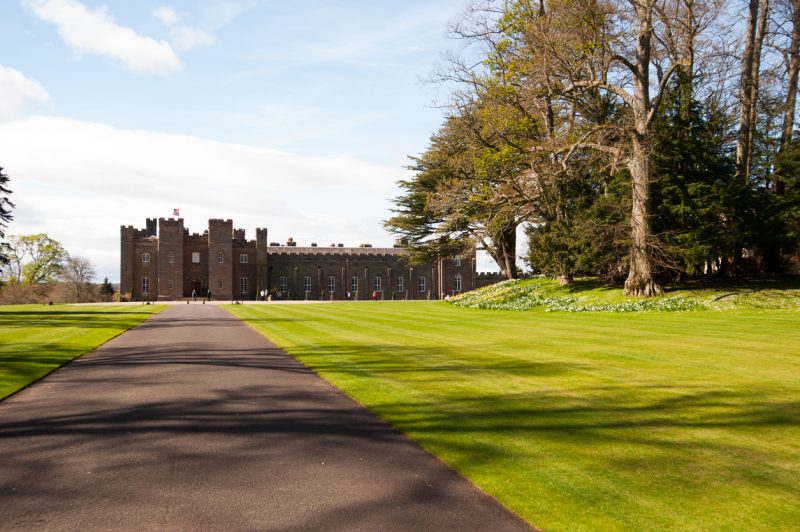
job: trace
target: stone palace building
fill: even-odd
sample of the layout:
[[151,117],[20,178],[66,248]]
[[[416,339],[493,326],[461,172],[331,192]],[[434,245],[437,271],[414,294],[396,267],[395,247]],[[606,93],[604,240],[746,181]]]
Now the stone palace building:
[[423,265],[409,265],[405,259],[406,251],[401,247],[375,248],[363,243],[360,247],[345,247],[341,245],[298,247],[290,237],[285,245],[268,241],[267,229],[257,228],[254,240],[246,240],[244,229],[234,229],[232,220],[210,219],[206,230],[201,234],[188,232],[181,218],[146,219],[145,229],[121,226],[121,295],[140,301],[174,300],[191,296],[206,297],[210,291],[213,299],[234,300],[255,300],[268,295],[276,299],[352,300],[371,299],[374,291],[379,299],[438,299],[472,289],[497,279],[490,274],[484,282],[476,272],[475,254],[445,258]]

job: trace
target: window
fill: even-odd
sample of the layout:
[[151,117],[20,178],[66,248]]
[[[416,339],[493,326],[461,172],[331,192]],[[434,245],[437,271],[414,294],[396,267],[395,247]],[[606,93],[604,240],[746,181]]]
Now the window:
[[454,278],[454,291],[456,292],[460,292],[462,288],[462,279],[460,274],[456,274]]
[[461,258],[460,256],[456,256],[454,259],[454,264],[456,267],[460,267],[461,265]]
[[396,282],[396,291],[399,292],[404,292],[404,277],[400,276],[398,276]]
[[248,291],[248,278],[246,277],[241,277],[240,280],[240,293],[245,295]]
[[143,277],[142,280],[142,295],[146,295],[150,293],[150,278],[148,277]]
[[174,251],[170,251],[168,254],[168,261],[171,265],[172,264],[175,262],[175,255]]
[[382,290],[382,281],[381,276],[376,276],[374,282],[374,286],[373,290],[380,293]]
[[309,276],[305,276],[304,279],[304,290],[306,293],[311,292],[311,277]]
[[198,264],[199,262],[200,264],[200,252],[192,252],[192,263]]
[[328,292],[333,293],[335,292],[336,280],[334,276],[329,276],[328,281]]
[[424,292],[427,290],[426,283],[426,277],[424,276],[419,276],[418,284],[419,290],[420,292]]
[[218,263],[222,264],[223,262],[224,264],[224,255],[223,251],[219,251],[218,254]]
[[168,282],[168,285],[169,289],[173,289],[174,287],[174,283],[172,279],[171,278]]
[[218,281],[218,289],[221,290],[223,289],[223,280],[221,279],[219,280]]
[[353,276],[351,279],[351,292],[356,293],[358,292],[358,285],[359,285],[357,276]]
[[248,262],[248,255],[243,253],[244,254],[240,254],[240,263],[243,264],[247,264]]
[[288,292],[288,280],[287,276],[280,276],[279,280],[280,292],[284,292],[282,293]]
[[150,253],[142,253],[142,262],[145,263],[150,263],[151,256]]

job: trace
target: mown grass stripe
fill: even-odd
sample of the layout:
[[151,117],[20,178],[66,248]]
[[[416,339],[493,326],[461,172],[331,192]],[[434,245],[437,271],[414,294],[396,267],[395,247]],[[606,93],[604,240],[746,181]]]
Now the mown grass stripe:
[[537,526],[547,529],[659,529],[760,528],[789,529],[800,520],[800,509],[790,502],[800,495],[800,319],[796,313],[756,311],[625,314],[575,314],[471,310],[436,302],[372,302],[298,306],[236,306],[231,311],[249,321],[282,347],[420,443]]

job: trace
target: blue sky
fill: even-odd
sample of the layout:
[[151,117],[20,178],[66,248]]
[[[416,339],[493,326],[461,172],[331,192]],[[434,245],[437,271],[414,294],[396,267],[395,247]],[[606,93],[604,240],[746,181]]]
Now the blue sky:
[[26,234],[43,231],[64,243],[70,252],[93,260],[100,276],[118,280],[119,225],[143,226],[145,217],[169,216],[178,207],[192,231],[202,231],[209,217],[231,218],[251,236],[256,226],[268,226],[272,240],[285,241],[290,235],[300,242],[390,245],[394,239],[380,227],[397,193],[396,180],[409,177],[407,155],[421,153],[445,114],[436,104],[447,102],[447,91],[424,81],[459,44],[447,37],[447,30],[465,7],[465,0],[346,1],[194,0],[172,1],[24,0],[3,2],[0,11],[0,165],[10,177],[17,206],[9,234]]

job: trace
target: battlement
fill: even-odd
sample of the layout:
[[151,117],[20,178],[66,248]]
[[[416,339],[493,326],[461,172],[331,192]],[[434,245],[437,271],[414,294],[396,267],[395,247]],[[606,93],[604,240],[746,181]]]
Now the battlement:
[[163,217],[158,219],[159,226],[178,226],[183,227],[183,218],[171,218],[173,217],[165,218]]
[[302,247],[292,246],[270,245],[268,248],[268,254],[307,256],[334,255],[365,256],[396,256],[405,254],[405,250],[396,248],[353,247]]
[[146,229],[138,229],[131,225],[121,226],[121,236],[122,240],[130,240],[141,239],[145,238],[149,236]]
[[238,242],[243,242],[246,240],[245,235],[245,229],[234,229],[233,232],[233,239]]

